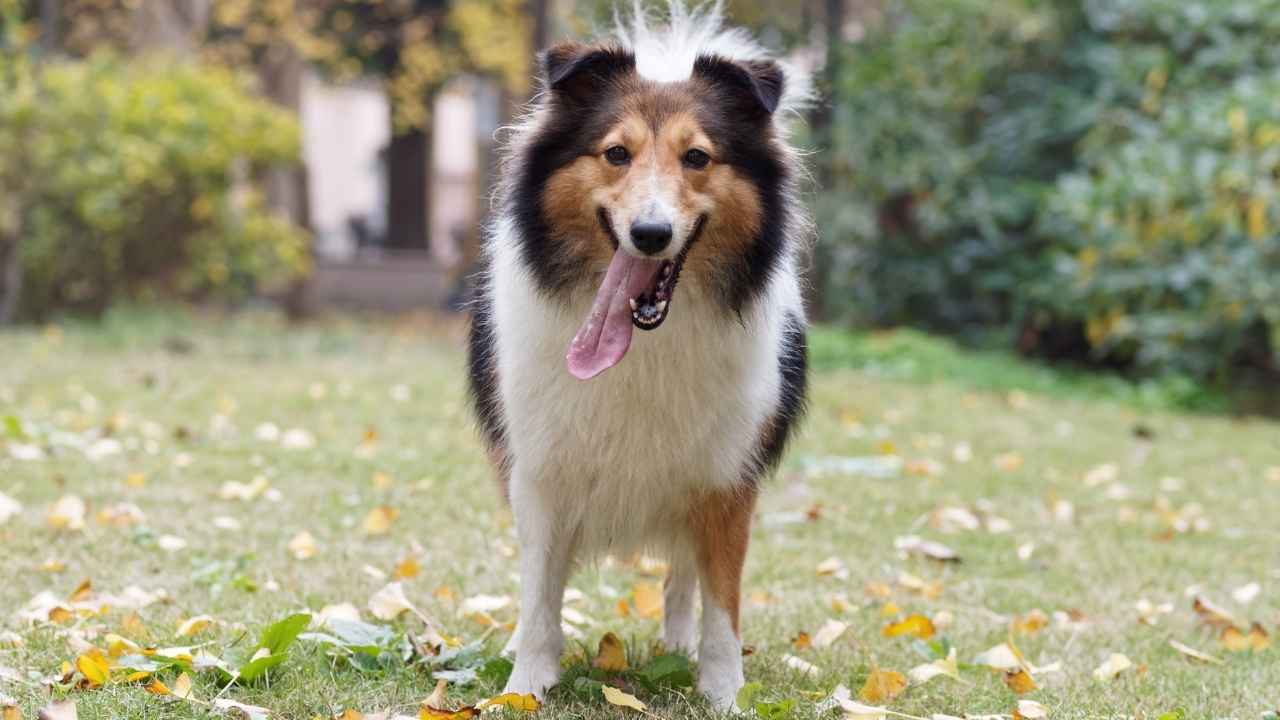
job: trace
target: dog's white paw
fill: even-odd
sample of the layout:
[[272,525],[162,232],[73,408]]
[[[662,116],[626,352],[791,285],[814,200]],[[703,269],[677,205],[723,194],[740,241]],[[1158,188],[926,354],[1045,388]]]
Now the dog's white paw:
[[517,653],[515,665],[503,693],[532,694],[540,701],[545,699],[546,691],[558,683],[561,669],[558,658],[545,655],[540,657],[532,654]]
[[662,643],[666,650],[686,655],[691,659],[697,660],[697,650],[694,625],[691,621],[686,624],[677,624],[669,622],[664,629]]
[[708,700],[717,711],[739,713],[736,701],[737,695],[745,683],[740,655],[737,659],[731,658],[719,658],[703,661],[700,668],[697,688]]

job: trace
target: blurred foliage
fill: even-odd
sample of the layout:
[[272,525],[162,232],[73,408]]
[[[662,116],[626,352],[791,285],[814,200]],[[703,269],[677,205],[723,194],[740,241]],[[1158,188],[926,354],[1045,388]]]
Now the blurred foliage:
[[11,208],[20,215],[19,257],[25,273],[19,313],[37,319],[61,309],[98,313],[118,298],[163,293],[187,296],[236,295],[265,290],[306,270],[306,234],[266,210],[245,179],[256,167],[297,162],[299,132],[295,119],[249,93],[243,80],[229,70],[122,60],[102,53],[84,60],[33,65],[16,52],[0,77],[0,182]]
[[837,317],[878,325],[907,323],[961,334],[1007,327],[1025,351],[1074,356],[1148,372],[1173,372],[1226,380],[1243,366],[1275,373],[1280,326],[1280,1],[1185,2],[1181,0],[897,0],[887,3],[887,24],[847,50],[847,69],[836,92],[835,184],[822,199],[825,301]]

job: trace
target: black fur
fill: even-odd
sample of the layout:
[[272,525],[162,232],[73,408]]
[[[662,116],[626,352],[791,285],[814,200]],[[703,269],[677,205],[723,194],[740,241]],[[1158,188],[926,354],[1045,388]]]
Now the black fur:
[[496,339],[493,332],[492,311],[492,301],[485,290],[480,290],[472,304],[472,313],[468,339],[468,375],[471,398],[483,439],[492,450],[505,448],[506,431],[501,409],[496,366]]
[[762,442],[760,454],[760,475],[764,475],[776,468],[796,427],[806,411],[807,371],[807,338],[804,324],[798,317],[789,316],[786,323],[779,355],[781,382],[778,408],[768,427]]

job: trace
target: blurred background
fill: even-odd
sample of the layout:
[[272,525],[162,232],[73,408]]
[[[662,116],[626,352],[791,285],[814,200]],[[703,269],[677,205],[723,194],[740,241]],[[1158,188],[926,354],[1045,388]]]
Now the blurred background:
[[[826,324],[862,330],[909,328],[1086,370],[1168,381],[1193,403],[1201,387],[1228,388],[1252,408],[1272,408],[1280,373],[1280,0],[729,0],[728,14],[817,77],[823,100],[797,125],[817,180],[807,191],[821,233],[810,265],[812,315]],[[463,309],[494,172],[495,132],[529,100],[535,50],[608,22],[612,4],[596,0],[0,0],[0,323],[36,324],[66,317],[98,317],[114,306],[181,300],[221,309],[276,303],[296,318],[333,311]]]

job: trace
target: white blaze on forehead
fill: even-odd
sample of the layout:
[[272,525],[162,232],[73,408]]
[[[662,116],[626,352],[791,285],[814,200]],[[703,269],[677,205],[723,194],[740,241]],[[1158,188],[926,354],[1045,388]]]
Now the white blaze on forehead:
[[[668,0],[665,17],[653,18],[641,0],[634,0],[629,12],[616,11],[611,38],[635,54],[637,71],[640,76],[658,82],[678,82],[690,79],[696,59],[704,55],[713,55],[740,62],[773,59],[772,54],[756,41],[746,29],[726,26],[722,0],[702,3],[690,7],[682,0]],[[786,110],[800,109],[810,101],[812,92],[808,74],[790,63],[782,62],[787,78],[779,108]]]

